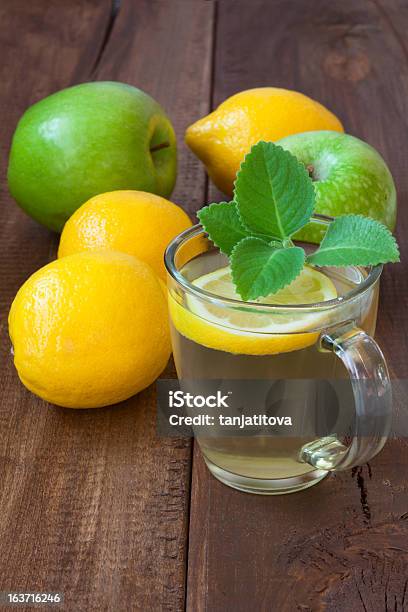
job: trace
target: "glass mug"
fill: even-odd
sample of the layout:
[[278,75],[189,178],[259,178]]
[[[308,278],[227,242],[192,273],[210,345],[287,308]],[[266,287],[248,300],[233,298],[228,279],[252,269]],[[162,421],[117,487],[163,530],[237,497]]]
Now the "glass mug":
[[[264,436],[261,428],[248,436],[226,436],[222,434],[196,435],[209,471],[223,483],[243,491],[264,494],[279,494],[297,491],[317,483],[331,471],[347,469],[369,461],[383,448],[390,429],[392,404],[390,379],[382,352],[373,338],[376,323],[381,266],[319,269],[336,285],[338,297],[329,301],[303,305],[274,305],[246,302],[222,297],[211,291],[211,283],[204,289],[194,285],[194,280],[228,265],[228,260],[207,238],[201,226],[197,225],[185,231],[173,240],[165,254],[168,282],[169,309],[174,359],[179,381],[230,380],[238,379],[286,381],[290,385],[291,379],[305,380],[303,418],[307,420],[313,400],[312,381],[319,379],[347,379],[352,390],[354,419],[352,437],[345,442],[336,435],[312,436]],[[330,219],[316,214],[309,224],[310,231],[319,236],[327,229]],[[280,324],[283,333],[275,333]],[[267,331],[273,321],[273,331]]]

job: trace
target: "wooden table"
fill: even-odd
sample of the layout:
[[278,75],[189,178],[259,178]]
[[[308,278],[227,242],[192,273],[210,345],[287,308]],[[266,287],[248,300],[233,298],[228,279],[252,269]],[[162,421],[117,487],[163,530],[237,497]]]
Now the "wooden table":
[[316,487],[296,495],[273,498],[252,496],[229,489],[210,477],[196,448],[188,440],[160,439],[155,434],[155,387],[115,408],[78,412],[51,407],[33,396],[19,384],[11,359],[6,320],[8,308],[18,287],[35,270],[56,256],[57,237],[26,217],[9,198],[5,178],[8,145],[18,118],[28,105],[61,88],[90,79],[124,81],[141,87],[160,101],[175,124],[180,146],[179,176],[174,198],[192,214],[204,203],[221,196],[207,182],[203,168],[182,142],[185,127],[236,91],[264,84],[298,89],[323,102],[343,119],[347,130],[375,145],[391,166],[399,192],[398,234],[404,263],[386,268],[382,282],[378,334],[393,377],[408,378],[407,336],[408,134],[408,4],[407,0],[124,0],[111,6],[109,0],[2,0],[0,7],[0,70],[1,221],[0,230],[2,388],[0,422],[0,590],[59,591],[65,593],[65,611],[177,611],[241,612],[264,611],[408,611],[408,538],[407,441],[392,441],[372,463],[349,472],[333,475]]

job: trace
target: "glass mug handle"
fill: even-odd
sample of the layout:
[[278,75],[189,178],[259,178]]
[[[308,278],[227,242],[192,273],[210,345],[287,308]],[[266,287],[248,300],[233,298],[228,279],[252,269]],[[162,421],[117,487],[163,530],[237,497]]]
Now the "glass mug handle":
[[329,436],[305,445],[302,449],[300,458],[314,467],[325,470],[342,470],[363,464],[372,459],[383,447],[391,430],[392,402],[391,384],[386,363],[379,347],[372,337],[356,326],[349,324],[324,333],[320,340],[322,349],[332,351],[340,358],[347,370],[351,379],[356,413],[354,434],[350,446],[345,446],[334,436]]

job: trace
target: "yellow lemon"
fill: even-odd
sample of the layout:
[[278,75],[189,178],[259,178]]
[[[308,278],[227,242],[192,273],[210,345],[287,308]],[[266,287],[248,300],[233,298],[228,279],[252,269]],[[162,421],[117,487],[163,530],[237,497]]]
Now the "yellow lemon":
[[250,148],[260,140],[275,141],[295,133],[318,130],[331,130],[343,132],[343,126],[336,116],[318,102],[298,92],[274,87],[265,87],[243,91],[234,95],[226,100],[213,112],[190,126],[186,132],[186,143],[205,165],[209,175],[217,187],[226,194],[232,195],[235,178],[245,154],[249,152]]
[[145,388],[155,380],[165,367],[171,353],[167,313],[167,304],[160,281],[148,265],[132,256],[112,251],[95,251],[71,255],[46,265],[31,276],[18,291],[11,308],[9,318],[9,329],[14,351],[14,362],[20,378],[27,388],[45,400],[63,406],[75,408],[93,408],[112,404],[126,399]]
[[[301,274],[289,285],[275,294],[257,300],[258,304],[282,306],[284,309],[277,312],[260,311],[244,303],[240,306],[226,308],[191,294],[186,296],[186,303],[182,304],[174,296],[170,296],[169,305],[172,322],[182,335],[206,347],[237,354],[267,355],[299,350],[315,343],[319,335],[318,329],[324,322],[325,314],[319,311],[302,313],[284,310],[285,305],[313,304],[337,298],[337,291],[332,281],[325,275],[309,266],[305,266]],[[239,300],[232,281],[231,270],[228,265],[198,278],[191,284],[218,297]]]
[[171,240],[178,234],[192,225],[188,216],[179,206],[159,196],[150,193],[138,191],[123,191],[119,190],[98,195],[87,201],[70,217],[63,230],[59,247],[58,257],[64,257],[73,253],[95,249],[111,249],[133,255],[149,264],[160,277],[165,279],[165,270],[163,259],[165,249]]

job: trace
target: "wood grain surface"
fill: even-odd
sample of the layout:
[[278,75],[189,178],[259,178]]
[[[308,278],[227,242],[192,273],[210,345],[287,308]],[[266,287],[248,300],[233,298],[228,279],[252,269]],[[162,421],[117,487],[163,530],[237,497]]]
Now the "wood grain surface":
[[[190,524],[188,584],[188,610],[208,610],[212,612],[257,610],[282,612],[305,611],[408,611],[408,523],[407,470],[408,450],[406,441],[392,441],[371,465],[331,476],[315,487],[297,494],[272,498],[260,498],[228,489],[210,476],[196,447],[194,454]],[[342,118],[347,130],[373,144],[390,164],[396,180],[399,198],[398,236],[403,264],[387,267],[382,280],[377,338],[384,350],[393,376],[403,378],[408,376],[407,262],[408,254],[408,176],[406,170],[408,68],[405,31],[408,25],[408,4],[402,1],[334,0],[253,0],[249,2],[219,2],[215,45],[214,106],[236,91],[267,84],[300,90],[325,104]],[[209,200],[221,196],[211,187]]]
[[[0,6],[1,126],[2,163],[1,172],[1,256],[2,396],[0,418],[0,590],[19,590],[59,591],[65,594],[65,610],[181,610],[184,606],[191,447],[189,440],[159,439],[155,431],[155,389],[151,388],[115,408],[79,412],[52,407],[32,396],[18,381],[11,361],[6,319],[8,308],[19,285],[36,269],[54,257],[57,237],[27,218],[8,197],[5,178],[9,141],[19,116],[28,105],[62,87],[89,79],[120,80],[139,86],[159,100],[175,124],[179,137],[194,118],[208,111],[213,3],[194,4],[183,1],[124,1],[114,19],[109,1],[3,1]],[[179,179],[174,198],[185,203],[188,210],[194,210],[204,201],[205,173],[198,161],[181,146]],[[170,367],[166,375],[175,375]]]
[[[197,450],[187,441],[159,439],[155,432],[155,389],[151,388],[117,407],[92,411],[62,410],[40,401],[22,387],[13,368],[7,331],[7,312],[15,292],[28,275],[55,256],[57,237],[26,217],[8,195],[5,177],[10,139],[19,116],[29,104],[63,87],[89,80],[120,80],[143,88],[162,104],[175,125],[180,145],[179,176],[174,198],[192,214],[205,202],[223,197],[206,181],[203,167],[181,142],[187,125],[236,91],[266,84],[298,89],[320,100],[342,118],[347,130],[375,145],[393,169],[399,196],[398,234],[403,264],[388,267],[382,279],[378,335],[394,377],[408,378],[408,276],[407,272],[408,180],[406,169],[408,130],[408,3],[404,0],[128,0],[112,3],[108,0],[2,0],[0,7],[0,145],[1,149],[0,212],[0,348],[1,366],[0,451],[0,590],[57,591],[65,593],[64,611],[178,611],[186,608],[191,612],[398,611],[408,610],[408,500],[406,480],[407,442],[393,440],[370,465],[331,476],[311,490],[276,498],[252,496],[229,489],[210,477]],[[165,375],[175,376],[171,363]]]

